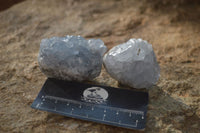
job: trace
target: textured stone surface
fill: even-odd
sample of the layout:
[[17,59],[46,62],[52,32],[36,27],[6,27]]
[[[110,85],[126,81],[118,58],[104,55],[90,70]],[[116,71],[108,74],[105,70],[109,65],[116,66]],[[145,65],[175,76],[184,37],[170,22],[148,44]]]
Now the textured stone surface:
[[[86,0],[26,0],[0,13],[0,96],[0,132],[7,133],[18,133],[22,132],[35,133],[172,133],[176,132],[189,133],[199,133],[200,129],[200,56],[200,48],[199,44],[200,40],[200,8],[199,4],[192,4],[191,0],[183,6],[164,4],[159,5],[159,1],[164,3],[167,0],[153,0],[149,1],[145,0]],[[109,49],[118,44],[120,44],[131,38],[143,38],[152,44],[155,53],[161,69],[161,75],[158,83],[148,90],[149,94],[149,103],[148,107],[146,127],[145,131],[138,131],[115,127],[71,118],[30,108],[30,106],[40,90],[46,79],[46,77],[39,68],[37,60],[40,42],[44,38],[55,36],[63,36],[68,34],[79,35],[88,38],[98,38],[102,39]],[[118,87],[117,81],[110,77],[103,67],[101,74],[95,79],[95,83],[116,87]],[[180,122],[174,120],[179,116],[184,116],[184,120]],[[193,115],[188,115],[188,113],[193,113]]]
[[125,43],[118,45],[114,47],[107,53],[105,55],[103,59],[105,67],[107,71],[110,75],[121,83],[129,86],[135,88],[149,88],[153,85],[158,81],[160,75],[160,71],[159,66],[156,60],[156,57],[151,44],[148,44],[148,42],[141,39],[131,39]]
[[102,58],[107,49],[102,40],[98,39],[94,39],[86,40],[82,37],[78,36],[67,36],[65,37],[55,37],[47,39],[44,39],[41,41],[39,54],[38,59],[39,65],[42,72],[48,77],[52,78],[56,78],[66,80],[78,80],[76,81],[90,80],[98,76],[100,73],[102,65]]

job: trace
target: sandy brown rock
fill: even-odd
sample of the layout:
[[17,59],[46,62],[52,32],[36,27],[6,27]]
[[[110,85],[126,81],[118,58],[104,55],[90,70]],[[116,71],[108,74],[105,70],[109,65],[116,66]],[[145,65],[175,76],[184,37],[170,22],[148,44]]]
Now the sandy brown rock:
[[[62,132],[75,133],[84,132],[93,133],[140,132],[138,131],[125,129],[89,122],[74,119],[45,112],[35,110],[30,108],[30,106],[40,89],[46,78],[39,69],[37,62],[37,56],[41,39],[54,36],[63,36],[69,34],[77,35],[79,34],[87,38],[101,38],[110,49],[113,46],[124,42],[132,38],[141,38],[148,41],[152,44],[159,63],[161,67],[161,77],[157,85],[149,90],[150,97],[147,123],[145,132],[153,133],[160,132],[185,132],[199,133],[200,129],[200,38],[200,7],[198,2],[193,2],[189,4],[186,2],[181,3],[177,0],[178,4],[154,2],[155,1],[138,0],[132,1],[124,0],[120,1],[116,0],[98,0],[92,1],[64,0],[60,1],[48,0],[28,0],[17,4],[6,10],[0,12],[0,95],[0,132]],[[95,83],[118,87],[117,82],[108,75],[103,68],[101,75],[95,79]]]

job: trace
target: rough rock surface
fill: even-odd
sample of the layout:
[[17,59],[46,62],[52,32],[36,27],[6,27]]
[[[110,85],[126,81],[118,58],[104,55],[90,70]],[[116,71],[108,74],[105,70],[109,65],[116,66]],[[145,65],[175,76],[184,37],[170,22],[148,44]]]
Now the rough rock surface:
[[103,59],[105,67],[108,73],[122,84],[127,85],[134,88],[149,88],[153,86],[158,81],[160,74],[160,69],[156,59],[156,57],[151,44],[150,45],[147,41],[143,41],[142,39],[131,39],[125,43],[118,45],[114,47],[106,53]]
[[[37,61],[39,46],[41,39],[55,36],[76,35],[80,35],[87,38],[101,38],[107,46],[109,48],[127,41],[131,38],[142,38],[152,44],[156,56],[161,69],[161,75],[157,85],[149,89],[149,103],[145,133],[199,133],[200,129],[200,52],[200,4],[189,0],[182,4],[176,4],[173,0],[169,0],[172,4],[165,2],[166,0],[151,0],[150,2],[145,0],[83,0],[27,0],[13,6],[6,10],[0,12],[0,132],[10,132],[57,133],[141,133],[142,131],[131,130],[74,119],[54,114],[32,109],[30,105],[36,97],[47,77],[40,71]],[[117,81],[110,77],[103,68],[99,77],[95,78],[94,82],[100,84],[118,87]],[[159,5],[159,1],[164,3]]]
[[90,80],[96,77],[100,74],[102,65],[102,59],[104,54],[107,50],[107,48],[104,44],[102,40],[98,39],[94,39],[86,40],[83,37],[79,36],[67,36],[65,37],[55,37],[47,39],[44,39],[41,41],[39,54],[38,59],[39,66],[41,70],[47,77],[54,78],[71,81],[74,80],[79,81]]

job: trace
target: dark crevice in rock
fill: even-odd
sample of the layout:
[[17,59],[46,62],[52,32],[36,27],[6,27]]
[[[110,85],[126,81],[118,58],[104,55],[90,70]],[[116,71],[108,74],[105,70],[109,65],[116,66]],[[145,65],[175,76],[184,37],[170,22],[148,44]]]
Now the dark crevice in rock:
[[3,0],[1,1],[0,2],[0,12],[5,10],[16,4],[24,1],[25,0]]

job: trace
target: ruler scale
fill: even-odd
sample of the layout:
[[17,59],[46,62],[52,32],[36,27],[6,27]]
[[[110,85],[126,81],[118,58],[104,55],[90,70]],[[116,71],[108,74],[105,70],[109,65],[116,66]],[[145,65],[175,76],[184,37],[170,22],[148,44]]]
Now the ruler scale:
[[148,93],[116,88],[105,86],[90,84],[81,83],[75,82],[71,82],[54,79],[47,79],[40,92],[35,100],[31,106],[33,108],[58,114],[74,118],[96,122],[115,126],[133,129],[143,130],[145,127],[147,109],[148,101]]

